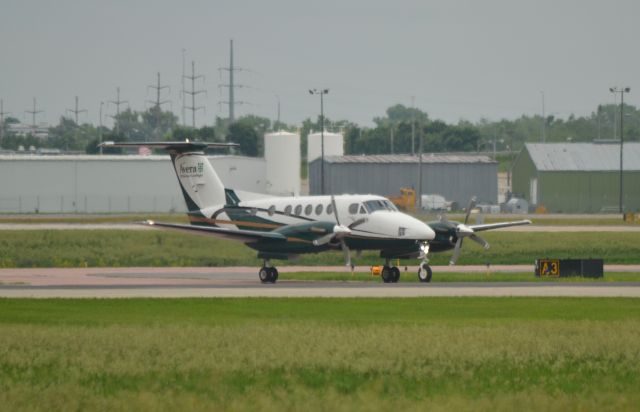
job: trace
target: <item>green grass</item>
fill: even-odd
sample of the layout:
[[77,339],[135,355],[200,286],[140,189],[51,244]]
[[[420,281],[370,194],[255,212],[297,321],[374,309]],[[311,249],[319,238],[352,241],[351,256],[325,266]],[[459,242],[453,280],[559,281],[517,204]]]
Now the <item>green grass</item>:
[[[0,267],[67,267],[144,266],[255,266],[262,263],[256,258],[256,252],[237,242],[219,239],[165,231],[76,230],[70,231],[45,230],[41,231],[0,231]],[[496,232],[482,234],[491,243],[491,249],[485,250],[472,242],[465,242],[459,261],[460,264],[532,264],[536,258],[603,258],[606,263],[630,264],[640,262],[640,244],[637,233],[588,232],[566,233],[536,233]],[[294,264],[309,265],[344,265],[342,252],[330,252],[317,254],[303,255],[296,261],[278,261],[278,265]],[[354,262],[359,266],[380,265],[382,261],[376,252],[364,252],[361,257],[354,256]],[[432,255],[431,263],[435,265],[447,264],[451,255],[451,251]],[[417,260],[412,260],[400,264],[416,264]]]
[[[534,276],[533,271],[525,273],[466,273],[462,272],[456,273],[449,273],[434,271],[432,282],[436,283],[445,282],[543,282],[640,282],[640,273],[626,272],[608,272],[601,278],[566,277],[562,278],[542,278]],[[346,269],[341,272],[305,272],[279,273],[279,280],[325,281],[364,282],[382,282],[380,276],[373,276],[368,273],[351,273]],[[400,282],[419,283],[416,270],[413,266],[406,273],[402,267]]]
[[189,223],[186,214],[180,213],[178,214],[72,214],[68,215],[52,214],[27,214],[5,215],[0,216],[0,224],[5,224],[9,223],[16,224],[33,224],[56,223],[90,224],[109,223],[129,223],[147,220],[153,220],[180,223]]
[[636,410],[640,402],[640,299],[423,298],[419,299],[264,299],[0,300],[0,403],[5,410],[336,410]]

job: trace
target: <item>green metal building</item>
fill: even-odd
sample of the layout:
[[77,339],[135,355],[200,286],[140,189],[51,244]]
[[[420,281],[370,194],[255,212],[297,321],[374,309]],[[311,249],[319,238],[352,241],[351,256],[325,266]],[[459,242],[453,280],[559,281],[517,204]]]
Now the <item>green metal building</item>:
[[[620,177],[620,143],[546,143],[536,144],[528,143],[519,154],[512,167],[512,191],[514,196],[526,199],[532,208],[543,206],[549,213],[595,213],[619,211]],[[623,151],[623,212],[640,212],[640,143],[625,143]]]

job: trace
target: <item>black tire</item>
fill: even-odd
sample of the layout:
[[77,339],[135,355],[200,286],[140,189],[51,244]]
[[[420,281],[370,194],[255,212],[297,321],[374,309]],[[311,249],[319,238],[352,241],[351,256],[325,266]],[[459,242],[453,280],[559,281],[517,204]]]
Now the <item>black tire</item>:
[[392,281],[393,283],[397,283],[399,281],[400,277],[400,270],[396,267],[392,267],[391,270],[393,278]]
[[429,283],[431,281],[432,275],[432,270],[429,265],[425,264],[422,264],[419,269],[418,272],[418,277],[420,281],[421,282],[425,283]]
[[393,282],[394,276],[391,268],[387,266],[384,266],[382,270],[381,276],[384,283],[389,283]]
[[263,267],[259,270],[258,276],[259,275],[260,282],[263,283],[270,283],[272,278],[271,273],[271,268]]
[[275,283],[277,280],[279,275],[278,270],[274,267],[272,267],[271,269],[270,267],[271,283]]

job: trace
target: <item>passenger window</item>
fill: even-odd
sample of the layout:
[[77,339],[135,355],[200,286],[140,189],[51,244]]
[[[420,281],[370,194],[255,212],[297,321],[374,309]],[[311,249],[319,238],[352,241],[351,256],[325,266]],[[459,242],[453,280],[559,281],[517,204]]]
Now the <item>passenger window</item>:
[[358,210],[358,204],[356,203],[354,203],[349,205],[349,209],[348,210],[349,214],[357,214]]
[[269,216],[273,216],[275,212],[276,207],[274,206],[276,205],[271,205],[268,210],[268,212]]
[[305,207],[305,213],[306,215],[310,215],[312,212],[312,208],[313,210],[312,204],[311,206],[310,204]]
[[322,204],[320,204],[316,206],[315,211],[316,215],[320,215],[322,213],[323,209],[323,208]]
[[301,215],[302,210],[302,206],[301,205],[297,205],[295,208],[295,215]]
[[291,205],[287,205],[284,210],[285,215],[290,215],[292,210],[292,206]]
[[328,204],[326,208],[326,212],[329,216],[330,215],[333,213],[333,206],[332,204]]

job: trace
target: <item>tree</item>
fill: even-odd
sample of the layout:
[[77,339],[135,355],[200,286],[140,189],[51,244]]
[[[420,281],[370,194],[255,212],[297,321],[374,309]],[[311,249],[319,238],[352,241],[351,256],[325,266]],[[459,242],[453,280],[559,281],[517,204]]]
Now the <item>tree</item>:
[[248,156],[258,156],[258,133],[250,124],[241,121],[237,121],[229,126],[227,137],[227,141],[238,143],[240,146],[238,150],[241,154]]

